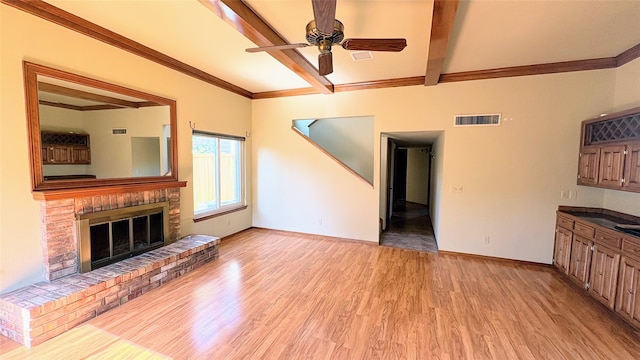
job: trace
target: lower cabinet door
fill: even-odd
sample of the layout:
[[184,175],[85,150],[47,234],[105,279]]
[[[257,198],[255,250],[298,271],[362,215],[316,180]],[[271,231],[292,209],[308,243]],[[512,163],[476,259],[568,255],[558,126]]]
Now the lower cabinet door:
[[599,244],[595,243],[593,247],[593,252],[592,256],[588,290],[591,295],[611,309],[613,309],[615,304],[615,299],[617,288],[618,272],[620,261],[620,255],[619,251],[613,250]]
[[640,261],[636,261],[625,256],[622,256],[620,263],[618,287],[617,292],[615,311],[635,326],[640,326],[640,293],[637,291],[640,286]]
[[558,267],[563,273],[567,274],[569,270],[569,264],[571,251],[572,237],[572,232],[563,228],[559,227],[556,230],[555,246],[554,251],[554,266]]
[[591,262],[591,249],[593,245],[593,241],[584,238],[574,234],[572,242],[569,269],[569,278],[577,283],[582,287],[586,289],[589,278],[589,273]]

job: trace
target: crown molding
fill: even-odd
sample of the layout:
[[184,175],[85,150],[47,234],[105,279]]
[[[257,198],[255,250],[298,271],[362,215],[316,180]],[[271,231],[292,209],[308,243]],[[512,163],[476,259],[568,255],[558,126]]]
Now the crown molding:
[[[124,50],[215,86],[250,99],[263,99],[337,92],[341,92],[421,85],[427,84],[427,76],[421,76],[393,79],[378,80],[334,85],[330,83],[319,86],[304,88],[271,91],[254,93],[218,78],[203,71],[116,33],[40,0],[0,0],[0,3],[10,6]],[[640,43],[613,57],[529,65],[451,73],[440,74],[438,83],[466,81],[570,72],[617,68],[636,59],[640,58]],[[231,4],[242,3],[238,0],[199,0],[203,2],[219,2]]]
[[123,36],[66,11],[40,0],[0,0],[1,3],[10,6],[82,34],[129,52],[210,84],[251,99],[253,94],[247,90],[218,78],[201,70]]

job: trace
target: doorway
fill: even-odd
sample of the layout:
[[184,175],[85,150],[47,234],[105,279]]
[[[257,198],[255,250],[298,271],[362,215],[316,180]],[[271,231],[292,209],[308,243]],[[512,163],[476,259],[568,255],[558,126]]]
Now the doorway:
[[379,241],[379,245],[425,252],[437,252],[438,248],[430,212],[434,207],[432,203],[432,183],[434,167],[432,146],[439,133],[420,133],[393,133],[383,134],[382,138],[385,157],[382,162],[381,170],[385,191],[384,196],[384,219]]
[[131,137],[132,161],[132,175],[137,177],[142,176],[161,176],[160,143],[160,139],[157,137]]

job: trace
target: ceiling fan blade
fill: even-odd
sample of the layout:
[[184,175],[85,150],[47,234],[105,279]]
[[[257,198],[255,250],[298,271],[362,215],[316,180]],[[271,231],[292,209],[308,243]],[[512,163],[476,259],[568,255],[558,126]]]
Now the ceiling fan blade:
[[399,38],[381,39],[368,39],[362,38],[360,39],[345,39],[341,44],[342,47],[347,50],[357,50],[380,51],[385,51],[398,52],[403,50],[407,45],[406,39]]
[[319,70],[319,75],[324,76],[329,74],[333,72],[332,56],[332,52],[325,52],[327,53],[323,53],[319,54],[318,58]]
[[336,8],[336,0],[312,0],[314,16],[316,27],[321,34],[329,36],[333,34],[335,18]]
[[312,45],[305,43],[295,43],[293,44],[276,45],[270,46],[265,46],[252,48],[248,48],[244,51],[251,53],[256,52],[266,51],[277,50],[284,50],[298,48],[307,47]]

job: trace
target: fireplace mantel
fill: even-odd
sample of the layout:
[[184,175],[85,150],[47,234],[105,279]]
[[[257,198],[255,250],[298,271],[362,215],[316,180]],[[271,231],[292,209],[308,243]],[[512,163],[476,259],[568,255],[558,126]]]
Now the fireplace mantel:
[[34,191],[32,193],[34,199],[46,201],[68,199],[83,197],[100,196],[121,193],[137,192],[141,191],[165,189],[186,187],[186,181],[165,181],[161,182],[132,184],[102,186],[78,188],[42,190]]

